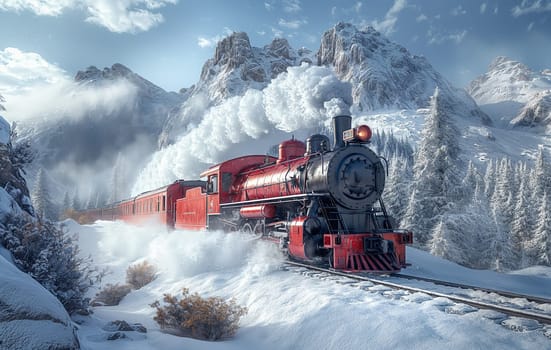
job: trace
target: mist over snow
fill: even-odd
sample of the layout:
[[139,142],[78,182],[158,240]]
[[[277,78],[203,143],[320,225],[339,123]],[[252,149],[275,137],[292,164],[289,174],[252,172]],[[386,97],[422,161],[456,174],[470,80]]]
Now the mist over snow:
[[91,86],[79,84],[68,79],[64,79],[53,84],[42,86],[38,86],[24,93],[10,97],[7,101],[5,115],[10,119],[14,120],[36,122],[45,121],[50,122],[62,120],[70,122],[88,116],[93,119],[96,114],[109,115],[132,107],[135,101],[137,90],[136,86],[125,80],[118,80],[98,86]]
[[132,191],[134,194],[165,185],[177,179],[186,179],[197,178],[198,174],[213,164],[231,158],[248,154],[266,154],[270,148],[292,135],[301,140],[313,133],[328,128],[332,116],[347,113],[352,102],[350,84],[340,81],[334,74],[332,68],[312,66],[305,64],[298,67],[290,67],[276,78],[262,91],[251,89],[247,90],[244,95],[230,98],[221,104],[210,108],[198,124],[188,127],[188,131],[175,143],[155,153],[148,165],[141,171]]

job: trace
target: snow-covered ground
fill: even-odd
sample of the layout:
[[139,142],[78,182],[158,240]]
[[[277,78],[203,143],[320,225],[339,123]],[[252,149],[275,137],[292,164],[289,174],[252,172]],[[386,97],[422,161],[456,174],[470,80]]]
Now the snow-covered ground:
[[[266,242],[246,241],[231,234],[205,232],[167,231],[163,228],[146,228],[130,226],[120,222],[101,222],[88,226],[80,226],[71,221],[66,221],[70,231],[78,234],[82,254],[91,254],[98,266],[109,268],[111,272],[102,283],[124,283],[126,270],[129,265],[145,260],[157,266],[160,275],[152,283],[126,296],[120,305],[111,307],[95,307],[93,316],[81,318],[82,323],[78,332],[83,349],[355,349],[551,349],[551,340],[543,334],[551,329],[539,330],[524,326],[520,332],[505,328],[486,311],[469,312],[463,315],[444,311],[468,309],[441,299],[433,299],[419,294],[407,295],[389,292],[383,293],[376,288],[366,291],[361,284],[344,284],[334,280],[310,278],[281,268],[284,259],[274,246]],[[237,303],[248,308],[248,313],[241,321],[241,326],[234,339],[218,342],[206,342],[161,333],[153,318],[155,309],[148,306],[156,300],[161,300],[164,293],[178,294],[183,286],[203,296],[217,296],[236,299]],[[444,277],[476,285],[484,281],[489,287],[515,286],[516,291],[551,297],[551,268],[542,268],[508,274],[469,270],[414,249],[409,249],[409,262],[413,265],[404,272],[431,277]],[[128,332],[126,338],[107,342],[108,333],[101,329],[106,323],[115,320],[125,320],[130,323],[141,323],[148,329],[147,334]]]

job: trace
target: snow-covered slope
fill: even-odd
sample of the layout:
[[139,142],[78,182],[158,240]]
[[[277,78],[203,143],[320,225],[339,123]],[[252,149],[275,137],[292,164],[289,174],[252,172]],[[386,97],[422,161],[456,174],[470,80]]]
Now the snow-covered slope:
[[[146,260],[160,269],[158,278],[150,284],[126,296],[117,307],[96,307],[91,317],[82,318],[79,334],[82,345],[89,349],[220,349],[377,349],[548,349],[551,342],[533,323],[512,319],[501,324],[502,319],[491,313],[470,309],[464,305],[452,303],[442,298],[433,299],[421,293],[406,294],[364,284],[344,283],[321,277],[311,277],[287,271],[282,266],[283,259],[275,245],[260,241],[243,241],[233,233],[177,231],[168,234],[161,228],[144,228],[129,226],[119,222],[99,222],[91,226],[79,226],[72,221],[68,225],[71,232],[78,232],[83,254],[91,254],[96,262],[112,271],[103,283],[123,283],[128,265]],[[219,342],[208,342],[162,333],[153,318],[155,310],[149,306],[153,301],[162,299],[164,293],[179,294],[184,287],[205,297],[235,298],[237,304],[248,307],[248,313],[241,321],[241,327],[234,338]],[[480,282],[526,293],[541,293],[550,298],[551,280],[549,276],[510,275],[466,269],[415,249],[408,249],[408,260],[412,265],[403,272],[438,278],[443,276],[473,285]],[[121,319],[131,323],[139,322],[147,328],[147,333],[125,332],[128,338],[107,342],[109,332],[102,328],[108,322]],[[512,331],[515,326],[521,331]]]
[[[42,286],[28,275],[20,271],[1,254],[0,255],[0,307],[0,349],[24,350],[29,349],[79,349],[80,345],[76,333],[76,329],[72,321],[60,302]],[[0,204],[4,193],[0,191]]]
[[516,117],[511,122],[512,125],[533,127],[542,126],[546,129],[548,134],[551,134],[551,89],[536,93],[529,99]]
[[551,70],[547,69],[536,73],[524,64],[499,55],[490,65],[487,72],[472,81],[468,87],[468,91],[482,108],[486,112],[491,115],[498,125],[507,126],[542,126],[544,130],[551,125],[548,106],[551,92]]
[[551,88],[551,70],[546,70],[538,73],[533,71],[528,67],[522,63],[503,56],[500,56],[495,58],[488,67],[488,71],[471,82],[468,88],[468,92],[478,103],[483,105],[508,101],[518,102],[523,104],[529,101],[535,93]]
[[[35,280],[15,267],[11,258],[11,254],[0,244],[0,349],[10,349],[17,350],[46,348],[51,349],[78,349],[79,345],[71,319],[59,301]],[[12,164],[6,144],[10,140],[3,138],[4,133],[9,135],[10,130],[4,119],[0,116],[0,237],[11,230],[6,223],[9,217],[31,217],[22,208],[29,210],[29,203],[28,192],[25,182],[21,177],[18,169]]]

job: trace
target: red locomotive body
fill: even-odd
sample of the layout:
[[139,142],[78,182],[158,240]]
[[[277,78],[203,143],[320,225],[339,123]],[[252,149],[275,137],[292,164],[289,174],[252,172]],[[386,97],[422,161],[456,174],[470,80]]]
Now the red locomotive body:
[[395,272],[406,266],[405,245],[411,243],[413,238],[410,231],[394,229],[392,220],[387,213],[381,198],[385,180],[385,170],[379,157],[365,145],[371,136],[371,130],[364,125],[351,129],[351,118],[347,116],[334,117],[334,148],[330,150],[328,137],[314,134],[305,143],[292,139],[279,144],[279,157],[256,155],[240,157],[217,164],[201,174],[206,182],[180,181],[117,204],[117,213],[114,217],[133,222],[140,222],[153,219],[170,227],[181,229],[241,231],[253,237],[274,240],[292,258],[305,261],[328,264],[336,269],[348,271]]

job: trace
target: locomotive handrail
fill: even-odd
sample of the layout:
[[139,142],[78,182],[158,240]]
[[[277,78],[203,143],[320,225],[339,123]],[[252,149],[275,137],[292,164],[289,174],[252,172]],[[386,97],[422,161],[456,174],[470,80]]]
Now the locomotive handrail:
[[253,200],[249,200],[237,202],[226,203],[220,204],[220,207],[227,207],[238,206],[249,205],[257,203],[276,201],[282,202],[289,201],[293,201],[315,197],[321,197],[328,196],[328,193],[311,193],[309,194],[302,194],[286,196],[274,197],[259,199]]

